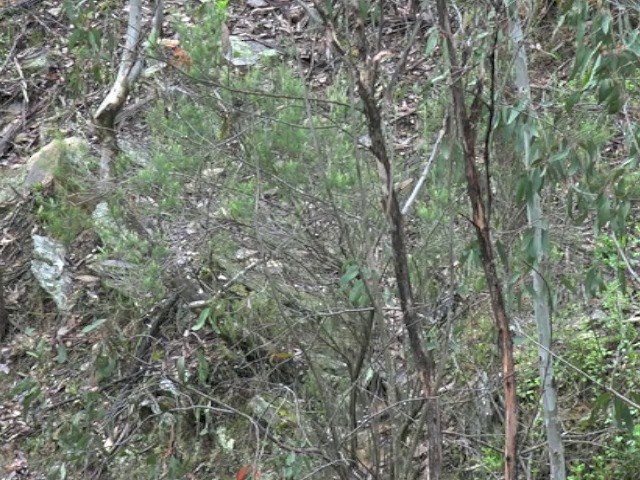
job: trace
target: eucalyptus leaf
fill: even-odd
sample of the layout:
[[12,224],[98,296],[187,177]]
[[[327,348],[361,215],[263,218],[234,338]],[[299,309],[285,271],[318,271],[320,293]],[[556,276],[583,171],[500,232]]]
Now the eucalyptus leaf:
[[600,195],[596,201],[597,217],[597,228],[601,229],[610,221],[611,217],[611,206],[609,198],[605,195]]
[[64,344],[65,343],[59,343],[57,347],[57,354],[56,359],[55,357],[56,362],[61,364],[66,362],[68,357],[66,348]]
[[212,310],[211,307],[206,307],[206,308],[202,310],[195,325],[192,328],[193,331],[197,331],[203,328],[206,322],[209,318],[211,314]]
[[439,30],[434,27],[430,31],[428,35],[427,42],[425,47],[424,56],[429,56],[435,49],[438,44],[439,37],[440,33]]
[[634,428],[634,424],[632,415],[628,405],[623,400],[618,397],[615,397],[613,402],[614,406],[614,412],[615,418],[618,423],[621,427],[625,427],[629,432],[633,432]]
[[359,275],[360,271],[359,267],[356,265],[350,265],[346,271],[340,279],[339,284],[342,289],[343,289],[355,278]]
[[611,401],[612,396],[609,392],[604,392],[598,396],[593,404],[593,407],[591,412],[590,421],[592,423],[596,421],[598,414],[606,409]]
[[96,329],[102,325],[106,322],[106,319],[98,319],[83,328],[82,328],[81,332],[86,334]]
[[178,373],[178,377],[181,382],[186,382],[187,378],[186,371],[185,360],[184,356],[179,356],[176,362],[176,368]]

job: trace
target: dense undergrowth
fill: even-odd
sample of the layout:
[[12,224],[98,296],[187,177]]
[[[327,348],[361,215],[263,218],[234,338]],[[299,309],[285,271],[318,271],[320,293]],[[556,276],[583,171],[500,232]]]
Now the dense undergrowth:
[[[67,332],[52,324],[25,328],[13,340],[14,375],[3,378],[7,402],[17,402],[28,430],[11,444],[29,454],[31,466],[53,478],[200,478],[215,479],[408,478],[420,471],[424,450],[424,412],[390,271],[390,248],[377,174],[368,149],[367,129],[348,72],[336,67],[328,88],[311,90],[297,62],[283,55],[240,70],[223,59],[219,34],[226,10],[219,4],[197,10],[198,26],[175,26],[191,59],[184,72],[168,70],[143,120],[146,133],[138,147],[118,158],[116,186],[94,212],[67,200],[97,173],[95,164],[82,171],[58,170],[56,193],[36,193],[35,220],[72,250],[90,244],[92,262],[101,265],[98,284],[79,291]],[[540,393],[536,337],[527,275],[532,256],[523,204],[531,189],[545,190],[544,205],[551,214],[546,241],[552,264],[548,280],[553,286],[556,377],[571,480],[634,479],[640,460],[640,433],[627,398],[636,403],[639,363],[635,278],[640,233],[634,225],[636,193],[635,153],[625,145],[627,161],[611,149],[619,139],[615,106],[636,84],[595,85],[595,78],[605,74],[584,60],[566,83],[557,81],[566,71],[535,71],[536,76],[554,86],[541,96],[537,119],[525,121],[507,104],[499,110],[494,127],[499,160],[493,167],[495,240],[515,327],[522,463],[532,479],[548,478]],[[499,363],[477,248],[468,218],[459,145],[446,137],[420,195],[406,216],[411,276],[428,347],[437,357],[444,437],[444,478],[498,478],[502,467]],[[445,82],[428,82],[423,86],[400,81],[398,96],[419,94],[414,117],[417,147],[406,153],[397,139],[408,135],[402,123],[389,121],[388,136],[399,152],[393,179],[400,185],[419,177],[446,110]],[[524,176],[516,164],[522,152],[510,142],[524,127],[535,131],[538,175]],[[577,7],[544,28],[562,35],[583,11]],[[598,101],[611,112],[584,106]],[[404,203],[412,188],[399,189]],[[42,309],[52,308],[42,293]]]

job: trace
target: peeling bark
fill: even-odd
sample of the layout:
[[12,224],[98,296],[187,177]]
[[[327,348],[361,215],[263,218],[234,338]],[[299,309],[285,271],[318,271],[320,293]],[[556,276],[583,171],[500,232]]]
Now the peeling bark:
[[445,42],[445,47],[449,60],[450,85],[453,104],[454,116],[462,142],[468,195],[472,208],[472,221],[475,228],[484,272],[490,296],[491,305],[498,334],[498,344],[501,355],[501,365],[505,407],[504,415],[505,419],[504,480],[517,480],[517,403],[512,339],[510,329],[510,322],[506,310],[502,287],[497,271],[491,236],[488,211],[485,207],[485,198],[475,157],[476,123],[481,108],[479,100],[481,92],[479,87],[471,111],[467,113],[464,98],[463,71],[459,64],[450,24],[446,0],[437,0],[438,23]]

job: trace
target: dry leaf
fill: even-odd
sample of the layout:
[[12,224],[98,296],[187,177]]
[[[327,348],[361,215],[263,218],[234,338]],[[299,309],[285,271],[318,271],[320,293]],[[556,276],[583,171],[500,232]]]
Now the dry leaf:
[[236,476],[236,480],[245,480],[252,470],[250,466],[244,466],[237,472]]
[[158,41],[158,45],[169,48],[178,48],[179,46],[179,40],[175,39],[163,38]]

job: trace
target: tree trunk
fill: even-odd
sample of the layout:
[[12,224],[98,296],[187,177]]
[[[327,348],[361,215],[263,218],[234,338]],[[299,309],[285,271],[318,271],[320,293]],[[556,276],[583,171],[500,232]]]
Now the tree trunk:
[[[435,386],[435,377],[436,371],[433,353],[425,348],[425,341],[415,310],[415,304],[411,285],[405,239],[405,230],[403,217],[394,187],[391,172],[391,160],[388,153],[383,131],[380,110],[374,97],[372,85],[365,84],[359,76],[358,89],[363,105],[372,144],[371,150],[377,161],[379,175],[382,183],[384,195],[382,203],[390,226],[395,273],[403,319],[418,373],[426,403],[426,416],[428,442],[426,476],[427,480],[436,480],[440,478],[441,468],[441,439],[439,402]],[[375,75],[371,71],[368,79],[373,79]]]
[[480,91],[478,91],[470,116],[467,115],[464,96],[463,71],[459,65],[450,24],[446,0],[437,0],[438,23],[445,42],[445,49],[448,56],[451,89],[454,111],[454,116],[462,143],[468,194],[472,207],[472,219],[475,229],[485,276],[490,296],[492,309],[498,333],[498,345],[501,353],[505,411],[504,415],[505,419],[504,480],[517,480],[517,403],[512,339],[500,280],[497,272],[490,231],[489,214],[486,207],[475,156],[476,127],[470,119],[476,117],[481,107],[479,100]]
[[[542,241],[542,237],[545,223],[541,206],[541,200],[538,192],[532,192],[526,203],[528,223],[532,231],[535,257],[531,270],[534,310],[539,340],[539,372],[542,390],[542,408],[549,452],[551,480],[566,480],[565,458],[557,412],[557,394],[554,384],[553,358],[551,354],[552,342],[552,325],[550,307],[550,292],[543,277],[545,256]],[[511,36],[516,52],[515,63],[516,85],[520,96],[529,107],[531,100],[527,58],[524,46],[524,37],[515,5],[505,1],[511,28]],[[525,128],[522,133],[523,137],[524,155],[523,161],[526,172],[532,169],[530,153],[531,131]]]

